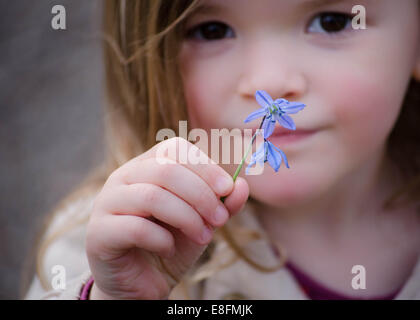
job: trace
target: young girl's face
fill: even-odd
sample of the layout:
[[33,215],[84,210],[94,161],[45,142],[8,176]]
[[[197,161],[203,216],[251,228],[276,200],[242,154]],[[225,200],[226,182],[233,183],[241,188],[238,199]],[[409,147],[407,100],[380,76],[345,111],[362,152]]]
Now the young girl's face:
[[[308,107],[293,116],[297,129],[317,130],[314,134],[295,142],[283,143],[275,138],[269,140],[286,153],[290,166],[288,170],[283,164],[277,174],[267,164],[262,175],[246,176],[253,197],[267,204],[291,205],[318,197],[324,192],[332,191],[348,177],[363,177],[362,170],[371,171],[382,157],[386,141],[398,117],[410,78],[419,62],[420,43],[419,0],[373,0],[357,1],[366,8],[366,29],[352,29],[352,14],[353,1],[303,0],[203,0],[201,9],[186,21],[186,36],[183,41],[179,59],[190,120],[187,128],[198,127],[207,130],[214,128],[258,128],[261,119],[244,124],[247,115],[260,107],[255,100],[255,90],[266,90],[274,99],[281,98],[305,103]],[[232,175],[237,166],[231,158],[232,165],[221,165]]]

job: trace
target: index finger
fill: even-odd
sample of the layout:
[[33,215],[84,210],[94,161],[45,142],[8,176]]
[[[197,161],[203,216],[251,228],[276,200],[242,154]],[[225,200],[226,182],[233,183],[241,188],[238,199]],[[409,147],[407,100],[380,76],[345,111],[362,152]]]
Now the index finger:
[[[129,162],[137,163],[148,158],[155,158],[158,163],[161,164],[166,164],[171,162],[170,160],[175,161],[186,167],[198,175],[212,188],[214,192],[220,196],[228,195],[232,192],[234,184],[231,176],[221,167],[210,158],[201,150],[195,145],[184,139],[179,137],[175,137],[160,142],[146,152],[131,160]],[[170,159],[165,163],[165,158]]]

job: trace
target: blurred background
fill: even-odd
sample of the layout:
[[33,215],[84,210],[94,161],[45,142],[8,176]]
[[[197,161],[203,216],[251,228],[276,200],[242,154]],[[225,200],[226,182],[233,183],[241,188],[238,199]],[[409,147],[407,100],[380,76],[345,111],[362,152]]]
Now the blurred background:
[[[58,1],[42,0],[0,0],[0,191],[0,299],[22,299],[21,276],[25,269],[34,270],[33,262],[31,258],[35,236],[42,223],[43,217],[70,191],[75,187],[92,168],[101,163],[103,156],[103,138],[102,107],[104,102],[103,93],[101,42],[100,38],[101,0],[62,0]],[[51,26],[52,15],[51,10],[55,4],[65,5],[67,30],[53,30]]]

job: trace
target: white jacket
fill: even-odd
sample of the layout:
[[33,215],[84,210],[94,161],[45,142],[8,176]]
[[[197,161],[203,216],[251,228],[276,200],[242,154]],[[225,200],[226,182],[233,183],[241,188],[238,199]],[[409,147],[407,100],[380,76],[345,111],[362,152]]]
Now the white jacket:
[[[308,299],[291,273],[287,268],[282,268],[274,272],[268,273],[262,272],[254,268],[241,259],[237,259],[233,264],[213,274],[207,279],[192,287],[187,296],[181,285],[175,286],[168,299],[214,299],[218,300],[227,299],[280,299],[295,300]],[[25,299],[78,299],[82,287],[91,275],[85,251],[85,245],[86,223],[74,228],[56,241],[52,243],[46,253],[44,261],[44,272],[50,284],[55,275],[52,271],[53,266],[58,265],[63,266],[66,272],[66,288],[62,290],[54,290],[46,291],[41,285],[39,278],[35,276]],[[62,225],[68,223],[69,219],[73,221],[79,219],[87,218],[92,208],[94,197],[92,196],[80,200],[70,205],[65,209],[58,213],[48,232],[54,232]],[[246,243],[246,254],[252,259],[265,266],[276,266],[278,261],[267,241],[263,237]],[[395,299],[420,299],[420,257],[408,280]],[[227,224],[236,223],[254,230],[264,235],[264,231],[255,216],[250,206],[246,206],[244,210],[234,216]],[[222,263],[237,256],[223,240],[216,245],[215,250],[223,256]]]

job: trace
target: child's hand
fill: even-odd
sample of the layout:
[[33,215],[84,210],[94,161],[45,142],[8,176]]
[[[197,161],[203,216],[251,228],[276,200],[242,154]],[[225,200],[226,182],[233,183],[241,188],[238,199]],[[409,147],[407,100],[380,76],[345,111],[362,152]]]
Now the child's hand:
[[[163,141],[141,155],[129,161],[112,173],[95,200],[94,207],[88,226],[86,244],[87,255],[94,281],[90,299],[166,299],[177,282],[194,264],[211,241],[213,231],[206,231],[208,227],[220,227],[226,223],[230,215],[237,213],[247,201],[249,190],[246,181],[239,177],[234,184],[231,176],[200,150],[200,156],[205,156],[209,164],[181,164],[169,159],[170,164],[159,164],[155,152],[164,144],[175,147],[178,153],[180,143],[190,149],[193,145],[183,138],[174,138]],[[220,196],[227,196],[224,205],[220,200]],[[166,266],[166,270],[161,266],[160,261]],[[221,213],[219,217],[214,216],[216,212]],[[177,279],[172,280],[170,273]]]

